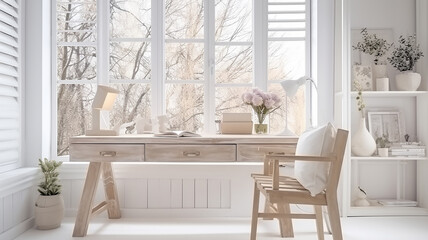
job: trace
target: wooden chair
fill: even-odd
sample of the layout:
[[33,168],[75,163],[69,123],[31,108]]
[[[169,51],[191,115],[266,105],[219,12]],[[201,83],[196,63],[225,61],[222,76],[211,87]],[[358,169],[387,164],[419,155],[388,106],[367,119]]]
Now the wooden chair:
[[[280,228],[281,237],[294,237],[292,219],[315,219],[316,221],[318,240],[324,240],[322,212],[322,206],[327,206],[328,214],[328,219],[331,225],[331,231],[334,240],[342,240],[342,235],[338,205],[337,198],[337,190],[348,134],[347,130],[338,129],[334,143],[333,152],[327,156],[305,156],[274,154],[270,153],[265,155],[263,174],[251,174],[255,181],[251,231],[251,240],[256,240],[258,218],[270,219],[278,217]],[[293,162],[294,160],[311,161],[321,161],[330,163],[327,181],[327,186],[324,191],[314,196],[298,182],[295,178],[284,176],[279,176],[279,162]],[[313,205],[315,214],[310,214],[305,213],[293,214],[290,210],[290,204],[294,204]],[[260,192],[266,197],[265,212],[259,212],[259,206]]]

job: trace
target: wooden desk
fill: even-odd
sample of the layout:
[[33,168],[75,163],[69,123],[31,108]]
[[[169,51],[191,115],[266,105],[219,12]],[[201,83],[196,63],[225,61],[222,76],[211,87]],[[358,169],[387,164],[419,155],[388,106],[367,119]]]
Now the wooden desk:
[[[123,136],[84,136],[72,137],[70,143],[70,161],[77,162],[90,162],[77,215],[73,233],[73,237],[81,237],[86,236],[90,218],[106,210],[110,219],[117,219],[121,217],[119,202],[112,169],[111,162],[237,162],[262,161],[264,153],[259,151],[259,147],[278,147],[285,153],[294,153],[297,137],[261,135],[218,135],[198,137],[183,137],[179,138],[159,137],[153,137],[153,135],[125,135]],[[93,202],[98,182],[102,174],[106,199],[93,208]]]

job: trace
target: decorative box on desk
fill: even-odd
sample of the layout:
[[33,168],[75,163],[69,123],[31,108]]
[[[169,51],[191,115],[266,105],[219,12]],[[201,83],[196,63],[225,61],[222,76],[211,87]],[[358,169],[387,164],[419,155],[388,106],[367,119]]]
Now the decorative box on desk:
[[220,127],[222,135],[223,134],[252,134],[252,129],[253,123],[251,120],[251,113],[223,113],[223,118]]
[[[120,218],[121,214],[111,162],[209,162],[236,162],[263,161],[263,152],[257,151],[261,147],[279,147],[283,153],[294,153],[298,137],[284,136],[258,135],[217,135],[197,137],[177,137],[173,138],[163,137],[155,137],[151,135],[142,135],[100,136],[79,136],[70,138],[70,161],[77,162],[90,162],[76,219],[73,235],[75,237],[82,237],[86,235],[90,217],[107,210],[109,218]],[[95,194],[100,175],[103,175],[106,200],[92,208]]]

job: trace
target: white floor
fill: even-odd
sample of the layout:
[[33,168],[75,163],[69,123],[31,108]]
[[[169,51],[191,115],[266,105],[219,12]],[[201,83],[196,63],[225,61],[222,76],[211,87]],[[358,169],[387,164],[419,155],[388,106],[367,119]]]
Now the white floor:
[[[88,236],[81,238],[72,238],[72,233],[74,225],[74,218],[65,218],[61,227],[57,229],[44,231],[35,229],[31,229],[19,236],[16,240],[64,240],[72,239],[111,240],[135,240],[139,239],[152,240],[249,240],[250,219],[244,218],[212,218],[198,219],[194,218],[176,219],[148,219],[126,218],[115,220],[101,219],[103,218],[94,219],[89,226]],[[360,217],[342,218],[342,223],[343,235],[345,240],[428,240],[428,217],[372,217],[366,218]],[[296,240],[316,240],[315,224],[310,220],[293,220]],[[258,231],[258,240],[280,240],[277,220],[270,221],[260,220]],[[326,240],[332,240],[331,235],[326,235]]]

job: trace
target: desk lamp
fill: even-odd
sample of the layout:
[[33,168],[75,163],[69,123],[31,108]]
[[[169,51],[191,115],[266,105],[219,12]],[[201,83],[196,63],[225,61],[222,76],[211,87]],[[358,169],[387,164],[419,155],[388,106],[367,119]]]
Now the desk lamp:
[[109,111],[112,109],[114,102],[116,98],[119,93],[119,91],[113,88],[101,85],[98,85],[97,90],[92,106],[92,129],[86,131],[86,136],[114,136],[118,135],[116,131],[112,130],[104,129],[100,129],[100,114],[101,110],[105,110]]
[[[294,96],[297,92],[300,86],[305,85],[306,81],[310,81],[314,86],[317,91],[317,87],[313,79],[307,76],[303,76],[296,80],[285,80],[281,82],[281,86],[282,86],[286,94],[287,98],[290,98]],[[278,135],[294,136],[297,135],[288,129],[288,115],[286,112],[286,126],[283,132]],[[310,93],[310,112],[311,118],[310,116],[311,126],[312,124],[312,93]],[[288,102],[286,98],[286,108],[288,111]]]

